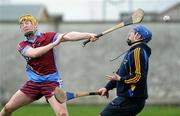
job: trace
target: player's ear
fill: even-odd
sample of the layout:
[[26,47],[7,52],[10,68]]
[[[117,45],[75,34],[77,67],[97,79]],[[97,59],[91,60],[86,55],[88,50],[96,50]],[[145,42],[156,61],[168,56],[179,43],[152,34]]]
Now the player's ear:
[[38,27],[38,23],[36,23],[35,27],[36,31]]
[[36,29],[38,27],[38,23],[36,23],[35,25]]

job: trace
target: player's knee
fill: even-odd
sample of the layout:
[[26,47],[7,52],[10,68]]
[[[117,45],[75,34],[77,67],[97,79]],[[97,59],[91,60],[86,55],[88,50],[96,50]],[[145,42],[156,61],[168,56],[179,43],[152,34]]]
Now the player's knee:
[[62,112],[62,110],[60,113],[60,110],[57,114],[57,116],[67,116],[66,112]]
[[12,109],[10,105],[5,105],[3,109],[6,115],[7,114],[11,114],[13,111],[13,107]]

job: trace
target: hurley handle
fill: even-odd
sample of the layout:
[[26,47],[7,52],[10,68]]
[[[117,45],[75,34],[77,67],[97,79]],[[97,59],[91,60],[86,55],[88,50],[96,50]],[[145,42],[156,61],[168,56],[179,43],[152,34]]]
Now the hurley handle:
[[[86,44],[90,42],[90,39],[87,40],[83,42],[83,46],[84,48]],[[97,35],[94,37],[98,38],[104,35],[102,34],[104,33],[101,33]]]

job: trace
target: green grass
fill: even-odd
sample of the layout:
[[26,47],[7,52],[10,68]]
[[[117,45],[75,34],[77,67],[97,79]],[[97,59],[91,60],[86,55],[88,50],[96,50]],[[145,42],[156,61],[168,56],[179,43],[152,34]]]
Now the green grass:
[[180,106],[146,106],[143,110],[138,116],[180,116]]
[[[180,116],[180,107],[176,106],[146,106],[143,110],[138,116]],[[24,107],[20,109],[19,109],[15,112],[14,112],[13,116],[55,116],[54,112],[52,110],[49,105],[29,105]],[[69,115],[72,116],[98,116],[99,112],[103,109],[104,105],[84,105],[68,104]]]

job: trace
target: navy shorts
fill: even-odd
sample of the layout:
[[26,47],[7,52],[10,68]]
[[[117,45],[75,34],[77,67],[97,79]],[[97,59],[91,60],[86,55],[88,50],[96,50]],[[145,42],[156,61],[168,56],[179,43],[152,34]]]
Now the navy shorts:
[[144,108],[145,102],[144,98],[143,100],[132,99],[128,99],[123,97],[118,97],[116,98],[106,106],[102,112],[99,114],[102,116],[134,116],[140,112],[142,112],[140,111]]

